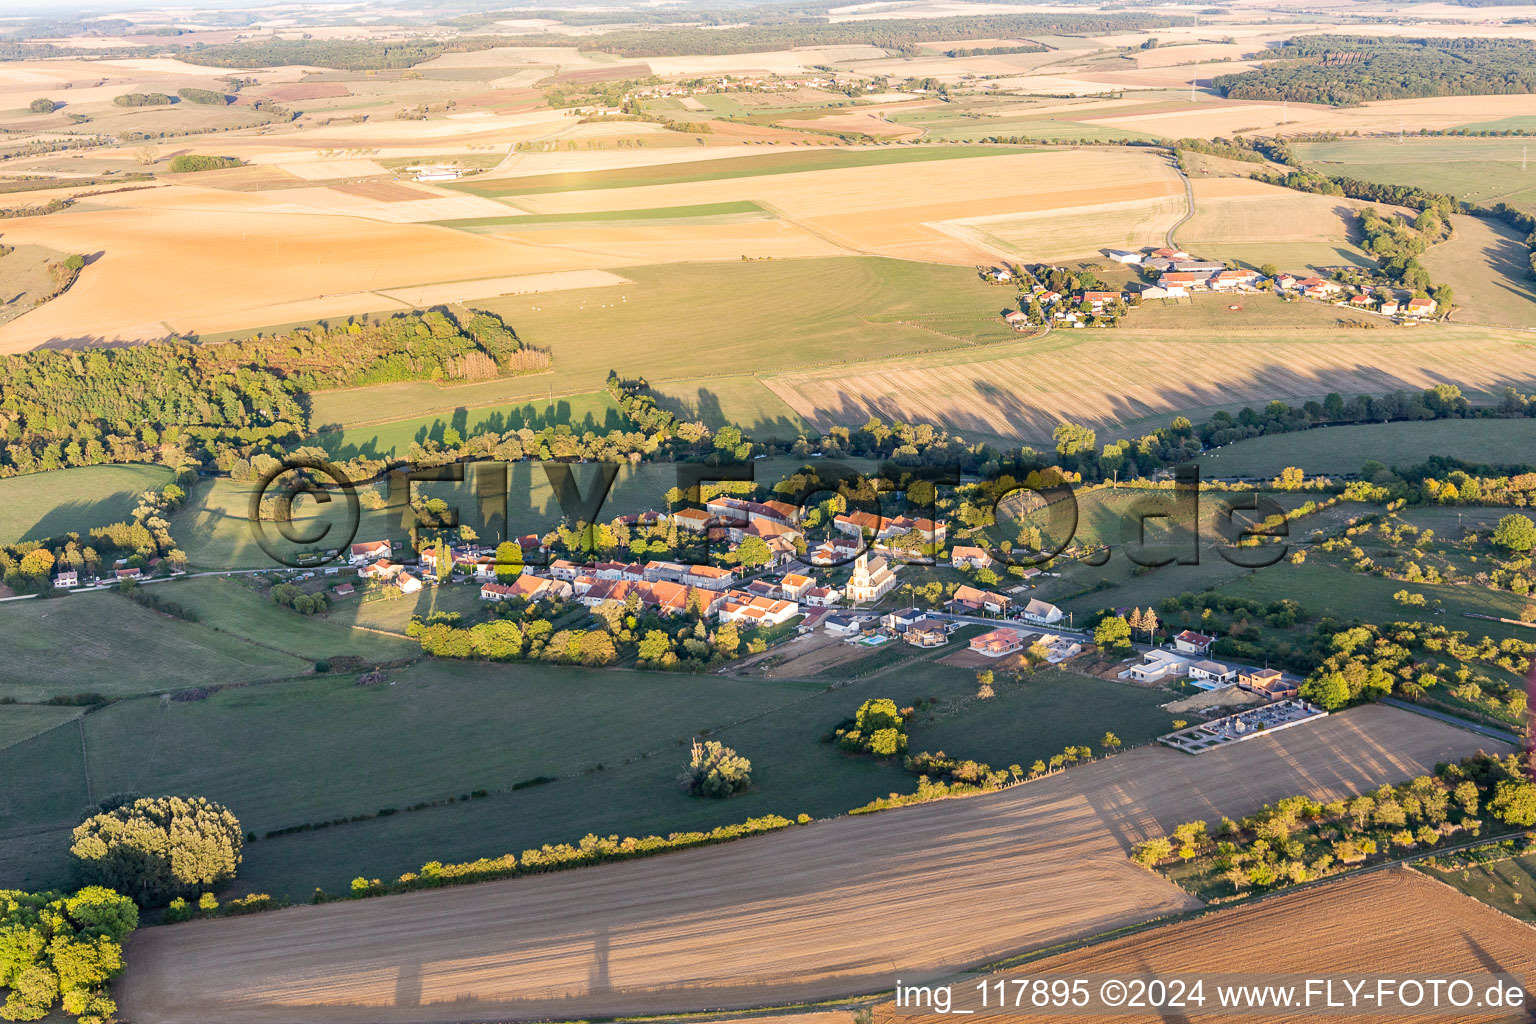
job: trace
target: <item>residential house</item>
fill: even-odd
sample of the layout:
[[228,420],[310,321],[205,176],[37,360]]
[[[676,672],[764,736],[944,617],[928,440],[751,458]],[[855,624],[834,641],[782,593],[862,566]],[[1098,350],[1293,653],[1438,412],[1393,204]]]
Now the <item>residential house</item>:
[[1286,273],[1279,273],[1272,280],[1277,289],[1288,290],[1292,288],[1297,284],[1298,280],[1296,276]]
[[1297,682],[1285,680],[1282,671],[1272,668],[1240,670],[1237,676],[1237,685],[1243,689],[1276,700],[1295,697],[1299,694]]
[[981,547],[957,545],[951,548],[951,565],[957,568],[990,569],[997,565],[996,561]]
[[353,585],[349,583],[343,583],[333,588],[332,592],[334,596],[341,598],[349,597],[354,595],[355,589]]
[[813,586],[804,592],[801,598],[802,603],[814,607],[829,607],[834,605],[842,599],[842,592],[834,587],[828,586]]
[[813,565],[834,565],[845,564],[865,550],[862,541],[839,538],[833,538],[807,553],[807,557]]
[[1025,647],[1024,640],[1026,634],[1018,630],[1006,628],[999,628],[973,638],[969,645],[971,650],[984,656],[993,658],[1000,657],[1020,651]]
[[1018,310],[1013,310],[1003,313],[1003,320],[1017,330],[1026,330],[1030,325],[1030,321],[1028,316],[1025,312]]
[[1218,662],[1207,660],[1199,660],[1191,663],[1188,668],[1189,677],[1193,684],[1202,689],[1214,689],[1231,685],[1236,682],[1238,673],[1236,668]]
[[959,614],[978,615],[1006,615],[1012,606],[1012,599],[1006,596],[967,585],[960,585],[955,591],[948,603],[951,610]]
[[901,633],[902,640],[910,645],[922,648],[933,648],[942,646],[948,642],[948,630],[943,620],[924,618],[911,625]]
[[690,566],[679,582],[685,585],[712,591],[723,591],[733,583],[735,577],[731,570],[707,565]]
[[1373,307],[1375,303],[1373,297],[1365,293],[1361,293],[1350,297],[1348,303],[1352,308],[1363,309],[1369,309]]
[[902,515],[886,521],[877,534],[878,538],[883,539],[917,533],[928,546],[942,545],[946,538],[947,526],[943,521],[924,518],[913,518]]
[[804,594],[814,587],[815,583],[814,578],[806,575],[794,573],[788,573],[783,576],[778,585],[780,592],[785,599],[798,601]]
[[799,613],[798,603],[733,590],[726,593],[717,613],[719,623],[740,622],[750,626],[771,626],[781,624]]
[[1053,604],[1035,599],[1030,599],[1020,613],[1020,617],[1027,621],[1043,625],[1052,625],[1058,623],[1064,619],[1065,615],[1061,609]]
[[1382,302],[1378,310],[1381,313],[1388,316],[1393,316],[1398,314],[1400,310],[1399,303],[1394,299],[1390,299]]
[[69,589],[79,586],[79,578],[78,571],[72,570],[58,572],[54,579],[53,586],[57,589]]
[[568,582],[574,582],[582,573],[582,567],[570,561],[562,559],[557,559],[550,563],[548,570],[551,577]]
[[696,509],[686,508],[673,513],[672,517],[678,528],[691,533],[703,533],[713,521],[713,517],[709,513]]
[[885,558],[878,556],[872,559],[866,554],[861,554],[855,559],[853,571],[845,590],[848,601],[855,604],[874,602],[879,600],[897,586],[897,580],[894,572],[889,566]]
[[569,600],[573,594],[573,586],[564,580],[538,577],[526,574],[508,584],[492,583],[482,584],[479,597],[484,601],[502,601],[516,598],[531,602],[547,599]]
[[391,558],[393,554],[391,543],[387,540],[353,543],[350,548],[350,562],[354,567],[374,560]]
[[421,580],[407,572],[401,571],[396,575],[395,584],[403,594],[414,594],[420,592],[423,587]]
[[1436,312],[1437,304],[1435,300],[1427,297],[1414,297],[1409,300],[1403,308],[1404,314],[1410,316],[1431,316]]
[[665,580],[671,582],[680,582],[689,569],[680,563],[665,561],[651,561],[646,564],[643,571],[643,580],[650,582]]
[[923,621],[929,617],[929,613],[925,610],[914,608],[906,608],[889,613],[881,620],[884,626],[896,633],[901,633],[916,624]]
[[1141,663],[1130,667],[1125,674],[1138,681],[1145,682],[1154,682],[1172,678],[1177,678],[1185,674],[1188,659],[1169,651],[1159,649],[1150,651],[1145,654]]
[[848,615],[841,615],[833,614],[826,617],[823,621],[823,628],[828,634],[843,636],[855,635],[862,632],[862,625],[855,617]]
[[840,532],[858,538],[864,537],[866,531],[874,535],[879,535],[884,528],[887,521],[876,515],[858,510],[852,512],[840,514],[834,517],[833,525]]
[[1314,276],[1299,280],[1296,284],[1297,289],[1309,297],[1324,299],[1340,292],[1342,288],[1338,283]]
[[403,566],[386,559],[381,559],[360,570],[359,575],[365,578],[380,580],[391,580],[403,570]]
[[1174,636],[1174,646],[1176,651],[1189,654],[1206,655],[1215,638],[1189,630],[1185,630]]
[[1081,642],[1055,634],[1043,634],[1035,640],[1031,646],[1038,645],[1044,646],[1047,651],[1047,661],[1053,665],[1075,657],[1083,651]]

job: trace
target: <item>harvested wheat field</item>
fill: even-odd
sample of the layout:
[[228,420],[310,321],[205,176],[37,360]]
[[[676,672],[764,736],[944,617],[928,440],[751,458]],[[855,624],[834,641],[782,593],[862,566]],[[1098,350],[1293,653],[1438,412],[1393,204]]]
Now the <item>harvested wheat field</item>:
[[[1239,133],[1272,134],[1277,127],[1283,136],[1322,132],[1395,133],[1406,126],[1407,130],[1452,128],[1471,123],[1536,114],[1536,97],[1529,95],[1492,95],[1477,97],[1475,113],[1470,113],[1464,98],[1442,97],[1371,102],[1355,107],[1336,107],[1297,103],[1285,104],[1257,101],[1213,101],[1208,95],[1188,104],[1188,111],[1125,115],[1097,120],[1097,124],[1117,126],[1172,138],[1230,136]],[[1231,64],[1221,69],[1211,67],[1202,72],[1200,82],[1207,83],[1211,75],[1238,70]]]
[[[601,268],[615,261],[590,254],[522,245],[427,225],[388,224],[354,218],[301,214],[276,216],[256,211],[214,212],[146,208],[82,212],[8,222],[3,232],[6,244],[40,244],[63,252],[99,253],[65,294],[0,328],[0,352],[20,351],[55,340],[140,340],[161,338],[174,331],[212,333],[284,322],[272,308],[344,294],[487,277]],[[330,304],[322,316],[357,311]]]
[[[1183,975],[1243,972],[1306,975],[1334,974],[1433,977],[1496,973],[1524,975],[1528,1006],[1536,994],[1536,930],[1411,870],[1398,867],[1361,874],[1225,911],[1034,961],[1017,970],[1032,976],[1098,973]],[[1529,1019],[1524,1013],[1485,1012],[1472,1014],[1412,1014],[1328,1015],[1329,1021],[1398,1022],[1433,1020],[1448,1024]],[[1177,1014],[1182,1023],[1233,1019],[1230,1015],[1191,1008]],[[877,1021],[933,1022],[940,1016],[896,1016],[888,1003],[876,1009]],[[1115,1018],[1129,1024],[1170,1020],[1160,1014],[1123,1012]],[[1294,1016],[1255,1013],[1238,1018],[1258,1024],[1294,1020]],[[1081,1016],[1032,1014],[1030,1021],[1082,1021]],[[1001,1022],[1020,1018],[977,1015],[972,1020]]]
[[399,1022],[569,1018],[772,1005],[880,990],[898,969],[950,970],[1198,906],[1193,897],[1127,860],[1129,844],[1188,819],[1244,815],[1267,801],[1301,791],[1326,800],[1425,772],[1440,760],[1466,755],[1488,743],[1465,731],[1392,708],[1372,705],[1196,758],[1159,747],[1143,748],[996,794],[796,827],[768,836],[630,862],[475,886],[148,929],[130,940],[127,973],[114,988],[125,1018],[137,1023]]
[[1183,194],[1165,195],[995,217],[969,218],[946,221],[938,227],[954,236],[1026,261],[1054,261],[1097,254],[1104,247],[1138,248],[1151,239],[1158,239],[1187,212],[1187,204]]
[[637,209],[735,201],[749,199],[837,245],[857,252],[965,264],[996,257],[973,239],[957,239],[943,229],[943,222],[969,218],[1000,217],[1182,196],[1183,186],[1165,157],[1125,148],[1083,148],[1070,151],[1049,151],[913,163],[875,165],[683,183],[521,196],[518,204],[535,213],[587,213],[609,209]]
[[904,139],[917,137],[922,134],[920,130],[909,126],[896,124],[886,119],[881,110],[861,110],[854,112],[843,112],[815,118],[785,119],[776,123],[788,127],[803,128],[815,131],[860,133],[878,138]]
[[[1191,325],[1190,335],[1172,340],[1166,332],[1137,332],[1133,310],[1126,329],[1056,332],[1047,340],[995,345],[981,353],[918,356],[881,370],[810,370],[763,378],[765,384],[801,417],[823,429],[834,423],[864,422],[871,415],[910,422],[939,422],[957,431],[1020,438],[1047,437],[1061,421],[1081,422],[1107,431],[1138,420],[1270,401],[1319,398],[1330,392],[1380,394],[1401,388],[1417,390],[1450,381],[1470,392],[1498,392],[1508,385],[1528,390],[1536,377],[1536,352],[1516,334],[1473,328],[1421,327],[1412,332],[1391,329],[1328,331],[1305,329],[1223,334]],[[1200,296],[1189,315],[1226,308],[1223,296]],[[1279,303],[1262,295],[1246,301]]]
[[[1363,262],[1367,257],[1351,240],[1359,234],[1354,224],[1357,211],[1371,205],[1384,216],[1406,211],[1399,207],[1356,201],[1341,197],[1307,194],[1242,177],[1194,178],[1195,215],[1178,229],[1178,243],[1208,258],[1266,261],[1289,264],[1299,260],[1310,266]],[[1300,266],[1288,265],[1285,269],[1294,270]]]

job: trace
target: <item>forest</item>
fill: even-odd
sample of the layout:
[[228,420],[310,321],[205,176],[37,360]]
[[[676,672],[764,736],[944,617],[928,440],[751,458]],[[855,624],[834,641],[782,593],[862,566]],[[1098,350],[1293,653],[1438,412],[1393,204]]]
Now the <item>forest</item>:
[[177,340],[159,345],[75,351],[42,349],[3,358],[0,367],[0,476],[78,465],[161,460],[195,440],[211,456],[231,448],[240,450],[300,438],[307,430],[306,391],[408,380],[470,380],[542,370],[550,364],[546,353],[525,347],[500,318],[478,313],[460,320],[435,311],[372,321],[362,319],[230,342],[201,344]]
[[1225,97],[1237,99],[1282,100],[1345,106],[1378,100],[1467,95],[1526,94],[1536,90],[1536,49],[1529,41],[1513,39],[1384,39],[1362,36],[1318,35],[1292,38],[1259,56],[1269,62],[1254,71],[1217,76],[1212,84]]

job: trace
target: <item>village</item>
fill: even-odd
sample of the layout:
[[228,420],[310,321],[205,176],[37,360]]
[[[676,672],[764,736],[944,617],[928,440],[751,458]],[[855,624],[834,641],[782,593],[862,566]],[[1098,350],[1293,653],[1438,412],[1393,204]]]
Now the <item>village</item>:
[[1288,301],[1311,300],[1378,315],[1403,325],[1433,318],[1441,312],[1435,299],[1382,284],[1354,284],[1336,278],[1346,276],[1340,268],[1333,277],[1292,275],[1267,264],[1258,269],[1244,268],[1235,263],[1202,259],[1188,252],[1166,247],[1147,247],[1137,250],[1106,248],[1099,252],[1115,264],[1136,269],[1143,279],[1121,289],[1102,284],[1091,263],[1078,270],[1044,264],[977,267],[978,274],[991,283],[1016,286],[1019,290],[1019,308],[1003,310],[1002,319],[1020,332],[1040,325],[1056,328],[1114,327],[1128,310],[1150,300],[1191,300],[1196,294],[1230,295],[1272,293]]
[[[1185,629],[1158,642],[1156,620],[1135,609],[1117,609],[1148,641],[1102,650],[1092,630],[1075,628],[1064,610],[1029,593],[1051,571],[1031,566],[1001,576],[1002,563],[984,547],[948,542],[945,521],[847,510],[831,518],[829,539],[809,545],[798,505],[720,495],[695,508],[618,517],[616,525],[666,527],[715,542],[716,566],[668,559],[578,561],[557,556],[554,535],[517,537],[513,555],[477,544],[440,541],[398,551],[387,539],[352,543],[342,564],[326,567],[324,575],[356,577],[330,586],[333,598],[348,598],[366,589],[378,596],[419,594],[424,587],[457,583],[477,586],[482,606],[555,614],[576,606],[596,616],[606,607],[741,630],[770,639],[752,653],[792,661],[801,655],[795,641],[812,641],[806,651],[841,644],[857,649],[896,647],[967,652],[969,663],[1014,672],[1088,659],[1104,677],[1192,695],[1171,707],[1213,719],[1162,739],[1175,749],[1194,754],[1277,724],[1309,720],[1319,712],[1298,698],[1299,678],[1275,668],[1224,662],[1211,653],[1217,637]],[[971,582],[903,583],[899,574],[939,568]],[[748,566],[739,555],[748,542],[760,542],[768,557]]]

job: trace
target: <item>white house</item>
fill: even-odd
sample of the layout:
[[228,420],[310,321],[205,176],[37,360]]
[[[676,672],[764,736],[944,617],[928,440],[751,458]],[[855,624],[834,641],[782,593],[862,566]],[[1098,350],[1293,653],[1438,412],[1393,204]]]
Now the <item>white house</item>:
[[387,540],[355,543],[351,545],[349,553],[350,562],[354,567],[374,560],[391,558],[393,554],[391,543]]
[[1174,637],[1174,646],[1176,651],[1188,654],[1205,655],[1208,651],[1215,638],[1189,630],[1185,630]]
[[1153,650],[1146,653],[1142,662],[1129,668],[1124,674],[1135,680],[1145,682],[1155,682],[1182,676],[1189,660],[1167,650]]
[[53,584],[56,589],[67,589],[77,587],[79,584],[78,572],[73,570],[59,572],[55,578]]
[[396,586],[405,594],[415,594],[422,590],[422,585],[421,581],[407,572],[400,572],[396,577],[395,582]]
[[1238,670],[1234,667],[1221,663],[1208,660],[1200,660],[1189,664],[1189,677],[1193,684],[1202,689],[1215,689],[1234,684],[1237,680]]
[[1053,604],[1032,598],[1026,603],[1019,616],[1029,622],[1045,625],[1051,625],[1061,622],[1065,616],[1061,609]]

